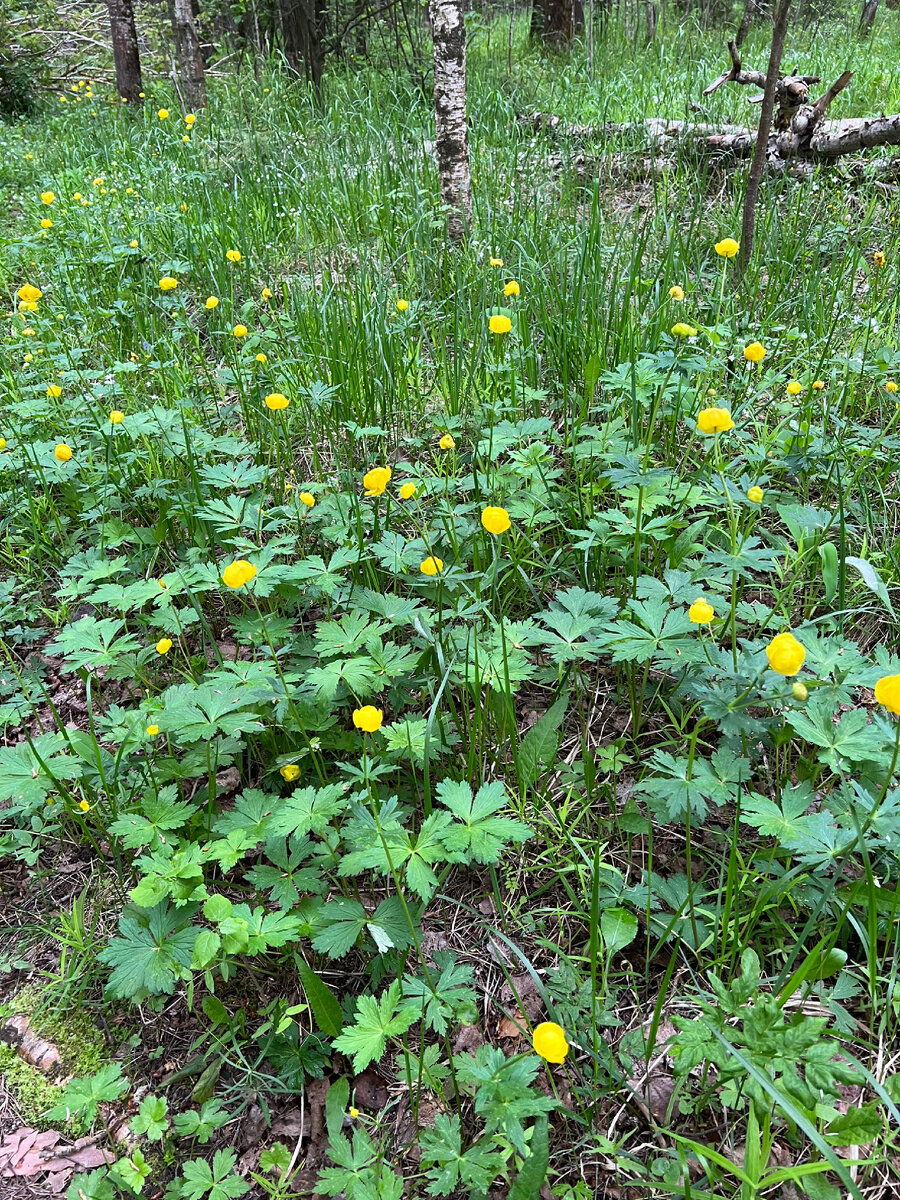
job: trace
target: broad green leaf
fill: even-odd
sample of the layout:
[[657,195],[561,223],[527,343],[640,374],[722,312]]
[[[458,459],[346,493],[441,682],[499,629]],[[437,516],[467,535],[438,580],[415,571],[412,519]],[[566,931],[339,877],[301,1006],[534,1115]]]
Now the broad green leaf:
[[340,1002],[329,987],[303,959],[298,957],[296,961],[300,979],[319,1029],[329,1037],[336,1037],[341,1031],[343,1020]]

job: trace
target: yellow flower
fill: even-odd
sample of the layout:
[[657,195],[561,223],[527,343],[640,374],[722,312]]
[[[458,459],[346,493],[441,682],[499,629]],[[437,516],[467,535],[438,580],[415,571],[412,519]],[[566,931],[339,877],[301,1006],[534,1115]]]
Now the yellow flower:
[[52,220],[49,218],[43,218],[40,223],[41,228],[46,230],[52,228],[53,224]]
[[168,119],[169,115],[169,110],[164,108],[160,108],[157,113],[157,115],[160,120],[164,120]]
[[898,389],[898,385],[894,380],[890,380],[886,382],[885,387],[888,392],[892,394],[897,393]]
[[368,497],[375,497],[381,495],[385,490],[391,478],[392,472],[390,467],[372,469],[365,474],[363,478],[363,485],[365,489],[365,495]]
[[825,389],[825,382],[821,380],[815,380],[812,384],[812,389],[815,391],[820,391]]
[[882,267],[885,263],[886,257],[883,251],[876,251],[873,255],[873,262],[876,267]]
[[806,700],[809,694],[808,690],[804,684],[796,680],[792,686],[792,694],[795,699],[802,702]]
[[770,668],[787,677],[797,674],[805,659],[806,652],[801,643],[789,632],[783,632],[775,637],[766,648],[766,654]]
[[205,302],[205,306],[207,310],[213,310],[218,306],[219,302],[219,298],[211,295],[212,296],[208,296]]
[[245,337],[248,332],[248,328],[242,324],[234,325],[233,333],[234,337],[239,339]]
[[740,247],[738,242],[731,237],[727,237],[715,244],[715,250],[717,254],[723,257],[728,258],[734,257],[738,252]]
[[152,737],[156,736],[159,732],[159,726],[155,724],[151,724],[146,727],[146,734]]
[[83,799],[79,803],[79,808],[82,812],[86,812],[90,811],[91,806],[87,800]]
[[443,560],[435,556],[430,556],[420,563],[420,569],[421,573],[427,576],[434,576],[442,572],[444,565]]
[[186,213],[188,209],[187,203],[183,202],[180,205],[180,210],[182,213]]
[[764,497],[764,492],[762,488],[757,485],[754,485],[749,488],[747,492],[747,497],[753,504],[760,504]]
[[489,327],[491,334],[500,335],[508,334],[511,330],[511,321],[509,317],[497,314],[490,317],[489,322]]
[[311,508],[315,503],[315,498],[312,493],[306,491],[299,493],[299,499],[304,505]]
[[241,251],[234,249],[229,249],[226,253],[226,257],[230,262],[237,263],[241,261]]
[[504,288],[504,296],[508,297],[520,295],[520,287],[517,281],[509,281]]
[[57,398],[62,395],[62,389],[59,385],[53,384],[49,384],[46,390],[46,394],[50,397]]
[[397,309],[400,313],[404,313],[408,310],[409,304],[408,300],[404,299],[399,299],[396,305]]
[[167,590],[167,585],[164,580],[160,578],[161,579],[157,579],[157,582],[162,590]]
[[104,177],[98,177],[93,180],[93,186],[98,187],[102,185],[105,181]]
[[555,1022],[542,1022],[534,1029],[532,1042],[535,1052],[546,1061],[555,1064],[563,1063],[569,1051],[569,1045],[564,1029]]
[[697,420],[697,430],[705,434],[715,434],[727,432],[734,428],[734,423],[729,410],[725,408],[710,407],[700,411]]
[[257,568],[246,560],[236,560],[225,567],[222,576],[223,581],[229,588],[238,589],[250,582],[257,574]]
[[381,727],[383,720],[383,711],[371,705],[367,705],[353,711],[352,717],[355,727],[367,733],[374,733]]
[[42,203],[49,206],[55,201],[55,194],[51,191],[46,191],[40,194]]
[[686,338],[696,336],[697,332],[696,328],[684,322],[679,322],[672,326],[671,333],[673,336]]
[[280,774],[286,782],[291,782],[299,777],[300,771],[299,765],[295,764],[288,764],[280,768]]
[[439,445],[442,450],[450,450],[455,448],[455,442],[451,434],[447,433],[440,438]]
[[766,349],[758,341],[750,344],[745,347],[743,354],[746,360],[753,363],[760,363],[766,354]]
[[173,643],[171,639],[167,638],[162,638],[157,642],[155,648],[158,655],[165,655],[171,650]]
[[510,518],[506,509],[498,506],[487,506],[481,514],[481,525],[491,534],[497,536],[508,530],[511,526]]
[[6,439],[4,437],[0,437],[0,453],[6,449],[7,443]]
[[72,457],[72,449],[65,443],[60,443],[55,447],[54,454],[55,458],[61,463],[68,462]]
[[801,393],[802,389],[802,384],[798,381],[790,381],[787,385],[786,390],[789,395],[796,395]]
[[19,299],[27,303],[34,303],[42,298],[43,294],[41,290],[33,285],[27,283],[18,289],[17,295]]
[[112,410],[109,415],[109,420],[111,424],[116,425],[121,423],[124,419],[124,413],[119,410]]
[[702,596],[699,596],[690,607],[688,613],[689,619],[696,624],[706,624],[711,622],[715,614],[714,609]]
[[138,241],[134,238],[129,244],[131,249],[136,249],[138,246]]
[[174,277],[168,276],[164,276],[159,281],[159,287],[163,292],[174,290],[178,285],[178,281]]
[[669,288],[668,294],[671,298],[677,301],[682,301],[685,296],[684,290],[678,285],[674,285]]
[[77,192],[73,193],[73,200],[75,201],[79,201],[82,199],[82,195],[80,192]]
[[491,267],[495,267],[499,268],[504,265],[503,259],[496,257],[490,257],[489,262]]
[[188,127],[192,127],[196,120],[196,115],[192,113],[187,113],[184,118],[185,123]]
[[270,393],[265,398],[265,404],[271,410],[275,411],[282,410],[288,407],[289,401],[287,397],[280,393]]
[[256,355],[255,362],[262,364],[266,364],[268,361],[266,354],[261,352]]
[[876,701],[883,705],[888,711],[896,715],[900,715],[900,675],[892,675],[880,678],[876,683],[874,691]]
[[416,485],[412,482],[406,482],[400,487],[399,494],[402,500],[407,500],[413,497],[416,492]]
[[349,1114],[352,1120],[358,1118],[359,1114],[359,1110],[355,1107],[351,1107],[349,1110]]

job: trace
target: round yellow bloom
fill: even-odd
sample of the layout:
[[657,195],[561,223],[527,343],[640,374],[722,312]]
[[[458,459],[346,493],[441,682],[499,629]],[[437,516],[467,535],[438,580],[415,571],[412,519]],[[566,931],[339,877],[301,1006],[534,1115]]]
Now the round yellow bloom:
[[229,249],[226,253],[226,257],[230,262],[237,263],[241,261],[241,251],[234,249]]
[[696,328],[684,322],[679,322],[672,326],[671,333],[673,336],[686,338],[696,336],[697,332]]
[[131,249],[136,249],[138,246],[138,241],[134,238],[129,244]]
[[0,452],[4,451],[7,446],[7,442],[4,437],[0,437]]
[[450,433],[446,433],[440,438],[439,445],[442,450],[450,450],[455,448],[455,441]]
[[383,720],[383,711],[371,705],[367,705],[353,711],[352,717],[355,727],[367,733],[374,733],[381,727]]
[[700,411],[697,420],[697,430],[705,434],[715,434],[728,432],[735,427],[729,409],[725,408],[710,407]]
[[90,804],[87,800],[83,799],[79,803],[79,809],[83,812],[89,812],[91,807]]
[[27,283],[18,289],[17,294],[18,298],[24,302],[29,303],[34,303],[41,299],[43,295],[42,291],[33,285]]
[[49,218],[44,218],[40,221],[40,225],[42,229],[48,229],[52,228],[53,224],[52,220]]
[[62,389],[59,385],[53,384],[49,384],[46,390],[46,394],[50,397],[57,398],[62,395]]
[[873,253],[873,262],[876,267],[880,267],[885,264],[886,258],[885,253],[881,251],[877,251]]
[[287,397],[280,393],[270,393],[265,398],[265,404],[271,410],[275,411],[282,410],[288,407],[289,401]]
[[246,560],[236,560],[225,567],[222,576],[223,581],[229,588],[238,589],[250,582],[257,575],[257,568]]
[[159,281],[159,287],[163,292],[174,290],[178,285],[178,281],[174,277],[168,276],[164,276]]
[[68,462],[72,457],[73,452],[69,446],[65,443],[60,443],[55,447],[54,454],[55,458],[61,463]]
[[41,200],[44,205],[51,205],[55,199],[55,194],[51,191],[46,191],[41,194]]
[[109,415],[109,420],[111,424],[116,425],[122,423],[124,419],[124,413],[119,410],[112,410]]
[[824,390],[825,386],[825,382],[821,380],[815,380],[812,384],[812,389],[815,391],[819,391]]
[[299,777],[300,773],[300,767],[296,764],[288,764],[280,768],[279,772],[286,782],[291,782]]
[[349,1110],[349,1114],[352,1119],[355,1119],[359,1117],[359,1110],[355,1107],[351,1107]]
[[764,497],[764,490],[756,484],[748,489],[747,493],[747,497],[753,504],[760,504]]
[[205,306],[207,310],[213,310],[218,306],[219,302],[219,298],[212,295],[208,296],[205,302]]
[[499,268],[504,265],[503,259],[496,257],[490,257],[489,262],[491,267],[495,267]]
[[504,289],[504,296],[508,297],[520,295],[520,285],[514,280],[507,283]]
[[155,648],[158,655],[165,655],[171,650],[173,643],[171,639],[167,638],[162,638],[157,642]]
[[889,393],[893,394],[897,393],[898,389],[898,385],[894,380],[890,380],[885,383],[885,388]]
[[[186,213],[188,209],[187,203],[183,202],[180,205],[180,210],[182,213]],[[158,209],[157,207],[157,211],[159,211]]]
[[264,287],[261,292],[261,296],[264,301],[267,301],[272,298],[273,294],[272,290],[268,287]]
[[684,290],[678,285],[674,285],[669,288],[668,294],[671,298],[677,301],[682,301],[685,296]]
[[555,1064],[563,1063],[569,1051],[569,1044],[564,1029],[555,1022],[542,1022],[534,1029],[532,1042],[535,1052],[546,1061]]
[[420,563],[420,569],[421,573],[427,576],[434,576],[442,572],[444,565],[443,560],[435,556],[430,556]]
[[300,493],[299,494],[299,499],[304,505],[310,508],[314,506],[315,502],[315,498],[312,493],[305,491]]
[[245,337],[248,332],[248,328],[242,324],[234,325],[233,333],[234,337],[239,339]]
[[487,506],[481,514],[481,524],[490,534],[498,536],[511,528],[511,524],[507,509],[497,506]]
[[407,500],[413,497],[416,492],[416,485],[412,482],[406,482],[400,487],[399,494],[402,500]]
[[744,349],[743,354],[746,360],[753,363],[760,363],[766,354],[766,350],[759,341],[748,344]]
[[892,675],[880,678],[877,682],[874,691],[876,701],[881,704],[890,712],[896,715],[900,715],[900,675]]
[[399,299],[396,304],[397,309],[401,314],[407,311],[409,307],[409,302],[405,299]]
[[160,108],[157,113],[157,115],[160,120],[164,120],[168,119],[169,115],[169,110],[164,108]]
[[365,495],[368,497],[375,497],[381,495],[385,490],[391,478],[392,472],[390,467],[372,469],[365,474],[363,478],[363,485],[365,489]]
[[789,395],[796,395],[802,393],[802,384],[798,381],[790,381],[787,385],[786,390]]
[[195,123],[197,118],[195,114],[191,113],[187,113],[184,118],[185,123],[189,128]]
[[778,673],[788,677],[795,675],[800,669],[805,659],[806,653],[805,649],[791,632],[784,632],[774,637],[766,648],[766,654],[770,668]]
[[261,352],[256,355],[255,362],[265,365],[268,361],[267,355]]
[[152,737],[156,736],[159,732],[159,726],[155,724],[151,724],[146,727],[146,734]]
[[711,622],[715,615],[714,608],[706,601],[704,597],[699,596],[690,607],[688,613],[689,619],[696,624],[706,624]]
[[489,327],[491,334],[500,335],[508,334],[511,330],[511,322],[510,318],[504,315],[497,314],[490,317],[489,322]]
[[808,690],[804,684],[798,681],[795,681],[791,689],[794,699],[802,702],[806,700],[809,694]]
[[728,237],[715,244],[715,250],[718,255],[727,258],[733,257],[738,253],[740,246],[736,240],[730,237]]

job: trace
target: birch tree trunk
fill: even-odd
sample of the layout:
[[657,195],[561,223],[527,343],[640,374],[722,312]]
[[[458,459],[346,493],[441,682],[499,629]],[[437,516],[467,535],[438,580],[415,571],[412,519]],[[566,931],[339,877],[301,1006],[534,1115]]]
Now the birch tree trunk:
[[174,36],[179,73],[185,100],[190,109],[206,107],[205,72],[193,15],[191,0],[170,0],[170,15]]
[[436,122],[436,155],[443,204],[448,208],[448,239],[455,244],[462,241],[471,222],[472,204],[466,109],[466,47],[464,18],[460,0],[431,0],[431,13],[434,53],[434,99]]
[[132,0],[107,0],[115,65],[117,90],[120,97],[133,104],[141,104],[142,79],[137,37]]

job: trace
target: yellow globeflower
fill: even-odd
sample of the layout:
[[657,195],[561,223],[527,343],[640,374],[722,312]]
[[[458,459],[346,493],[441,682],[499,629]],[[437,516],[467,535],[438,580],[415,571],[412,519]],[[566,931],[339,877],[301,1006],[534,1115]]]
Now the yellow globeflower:
[[787,385],[786,391],[790,395],[796,395],[801,393],[802,389],[802,384],[798,381],[790,381]]
[[18,289],[17,295],[20,300],[27,303],[35,303],[42,298],[43,294],[41,290],[33,285],[27,283]]
[[52,228],[53,224],[52,220],[49,218],[43,218],[40,222],[41,228],[46,230]]
[[874,689],[875,699],[890,712],[896,715],[900,715],[900,675],[891,675],[880,678],[877,682]]
[[413,497],[416,492],[416,485],[412,482],[406,482],[400,487],[399,494],[402,500],[407,500]]
[[498,257],[490,257],[489,262],[491,267],[502,268],[504,263],[503,259]]
[[57,460],[62,463],[68,462],[72,457],[73,453],[71,448],[65,443],[60,443],[55,448],[54,455]]
[[715,615],[714,608],[701,596],[696,599],[689,609],[688,614],[690,620],[696,624],[706,624],[711,622]]
[[314,506],[315,502],[315,498],[312,493],[305,491],[300,493],[299,494],[299,499],[304,505],[310,508]]
[[164,276],[159,281],[159,288],[165,292],[173,290],[178,287],[178,281],[174,277],[168,276]]
[[766,349],[762,344],[757,341],[746,346],[743,353],[746,360],[753,363],[760,363],[766,354]]
[[257,568],[246,560],[236,560],[225,567],[222,576],[223,581],[229,588],[238,589],[250,582],[257,575]]
[[248,328],[242,324],[238,324],[234,326],[233,333],[234,337],[239,339],[245,337],[248,332]]
[[261,298],[265,301],[267,301],[272,298],[273,294],[272,290],[267,287],[263,287],[261,294]]
[[520,286],[517,281],[512,280],[507,283],[504,289],[504,296],[508,297],[520,295]]
[[490,317],[489,324],[490,333],[497,335],[503,335],[508,334],[511,330],[511,322],[510,318],[504,315],[497,314]]
[[873,262],[876,267],[880,267],[884,265],[886,260],[885,252],[877,251],[873,255]]
[[532,1044],[536,1053],[546,1061],[555,1064],[563,1063],[569,1051],[569,1044],[564,1029],[555,1022],[544,1022],[536,1026],[533,1033]]
[[4,451],[7,446],[7,442],[4,437],[0,437],[0,452]]
[[754,485],[749,488],[747,492],[747,497],[753,504],[761,504],[764,497],[764,492],[762,488],[757,485]]
[[79,803],[79,809],[83,812],[89,812],[91,807],[90,804],[87,800],[83,799]]
[[197,118],[195,113],[187,113],[184,118],[185,124],[191,126],[195,123]]
[[271,410],[275,411],[282,410],[288,407],[289,401],[287,397],[281,393],[270,393],[265,398],[265,404]]
[[267,355],[261,352],[256,355],[255,362],[265,365],[268,361]]
[[296,764],[288,764],[280,768],[279,772],[286,782],[291,782],[299,777],[300,773],[300,767]]
[[697,332],[696,328],[684,322],[679,322],[672,326],[671,333],[673,336],[686,338],[696,336]]
[[46,191],[41,194],[41,200],[44,205],[52,205],[55,199],[55,194],[51,191]]
[[160,120],[164,120],[168,119],[169,115],[169,110],[164,108],[160,108],[157,113],[157,115]]
[[46,390],[46,394],[50,397],[57,398],[62,395],[62,389],[59,385],[53,384],[49,384]]
[[365,496],[372,497],[380,496],[385,490],[391,478],[392,472],[390,467],[372,469],[365,474],[363,478],[363,485],[365,489]]
[[734,257],[738,252],[740,247],[739,242],[729,236],[715,244],[715,250],[717,254],[723,257],[728,258]]
[[422,574],[429,576],[434,576],[441,573],[444,567],[444,563],[441,558],[434,556],[430,556],[420,563],[420,570]]
[[399,299],[396,304],[397,309],[401,314],[407,311],[409,307],[409,302],[405,299]]
[[173,643],[171,639],[167,638],[162,638],[157,642],[155,648],[158,655],[165,655],[171,650]]
[[138,248],[138,242],[135,238],[129,242],[130,248],[134,249]]
[[805,659],[806,652],[804,647],[794,636],[791,632],[783,632],[775,637],[766,648],[766,654],[770,668],[782,675],[789,677],[798,673]]
[[890,380],[886,382],[885,387],[888,392],[892,394],[897,393],[898,389],[898,385],[894,380]]
[[674,285],[669,288],[668,294],[671,298],[677,301],[682,301],[685,296],[684,290],[678,285]]
[[213,310],[218,306],[219,302],[219,298],[212,295],[208,296],[205,302],[205,306],[207,310]]
[[710,407],[700,411],[697,420],[697,430],[705,434],[715,434],[728,432],[735,427],[729,409],[723,408]]
[[234,249],[229,249],[226,253],[226,257],[230,262],[237,263],[241,261],[241,251]]
[[159,726],[156,724],[151,724],[146,727],[146,734],[152,737],[156,736],[159,732]]
[[511,523],[507,510],[499,506],[488,506],[482,511],[481,518],[482,525],[490,534],[498,536],[511,528]]
[[122,423],[124,419],[124,413],[119,410],[112,410],[109,415],[109,420],[111,424],[116,425]]
[[455,448],[455,441],[450,433],[446,433],[440,438],[439,445],[442,450],[450,450]]
[[366,733],[374,733],[381,727],[383,720],[383,710],[377,709],[371,705],[367,705],[353,711],[352,717],[354,726]]
[[825,386],[825,382],[821,380],[815,380],[812,385],[812,389],[815,391],[819,391],[824,390]]

